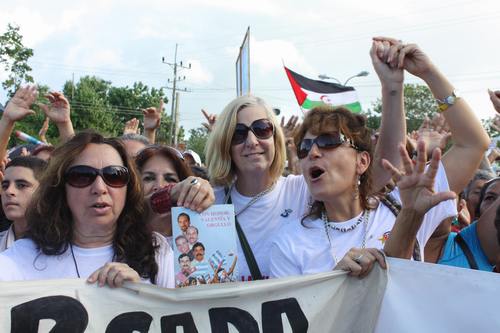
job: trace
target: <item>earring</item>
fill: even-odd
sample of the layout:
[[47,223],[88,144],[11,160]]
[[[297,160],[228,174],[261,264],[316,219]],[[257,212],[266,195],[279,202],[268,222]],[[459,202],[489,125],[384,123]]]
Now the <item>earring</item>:
[[354,186],[353,197],[354,201],[355,200],[359,198],[359,188],[361,184],[360,177],[361,176],[357,175],[357,180]]

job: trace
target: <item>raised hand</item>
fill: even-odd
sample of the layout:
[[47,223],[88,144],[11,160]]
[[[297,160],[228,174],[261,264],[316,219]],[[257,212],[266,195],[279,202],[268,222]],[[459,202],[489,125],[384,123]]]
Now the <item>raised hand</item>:
[[393,178],[396,182],[399,189],[403,208],[413,209],[418,214],[422,216],[426,214],[429,210],[443,201],[456,198],[456,194],[452,191],[436,193],[434,191],[434,181],[438,170],[439,162],[441,158],[441,150],[437,148],[433,151],[431,161],[426,171],[425,168],[427,160],[425,142],[419,141],[417,145],[417,159],[415,167],[404,146],[401,144],[399,148],[404,167],[404,172],[397,169],[388,160],[381,160],[385,169],[392,173]]
[[401,41],[392,38],[384,37],[375,37],[373,40],[372,46],[370,50],[370,57],[371,57],[373,66],[383,86],[390,83],[402,83],[404,79],[404,73],[402,69],[398,67],[398,59],[400,50],[404,47]]
[[35,101],[38,95],[37,86],[27,86],[18,89],[15,94],[10,100],[5,108],[2,118],[6,119],[10,123],[21,120],[27,116],[35,113],[36,112],[30,109],[31,106]]
[[410,73],[420,78],[435,69],[434,65],[428,56],[421,50],[417,44],[405,44],[399,51],[397,67],[401,69],[404,69]]
[[488,88],[488,93],[490,97],[490,99],[497,113],[500,113],[500,91],[493,91],[489,89]]
[[216,121],[216,115],[214,114],[209,114],[203,109],[201,109],[201,111],[207,121],[201,124],[210,132],[212,131],[215,125]]
[[58,92],[51,92],[45,96],[49,102],[49,105],[40,103],[38,104],[45,114],[50,120],[56,124],[63,124],[71,122],[70,113],[70,105],[68,101],[62,93]]
[[292,138],[293,138],[294,133],[298,126],[298,121],[299,117],[297,116],[292,116],[287,122],[285,126],[285,117],[281,117],[281,122],[280,124],[284,134],[285,138],[285,139]]
[[48,130],[49,126],[49,120],[51,120],[47,117],[46,117],[38,134],[39,137],[42,142],[47,143],[46,134]]
[[123,134],[140,134],[138,133],[139,129],[139,120],[135,118],[132,118],[125,123]]
[[161,116],[163,109],[164,104],[163,99],[161,99],[160,104],[158,108],[152,107],[142,110],[144,118],[143,123],[144,121],[144,129],[145,131],[150,130],[156,130],[160,125],[161,120]]

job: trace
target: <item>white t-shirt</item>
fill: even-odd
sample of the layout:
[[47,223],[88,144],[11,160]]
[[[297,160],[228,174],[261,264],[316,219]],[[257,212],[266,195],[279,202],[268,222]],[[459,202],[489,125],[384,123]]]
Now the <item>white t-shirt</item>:
[[[69,247],[65,253],[58,255],[46,255],[41,253],[37,248],[36,244],[30,239],[25,238],[17,241],[8,249],[0,254],[0,281],[36,280],[68,278],[78,278],[77,267],[81,278],[87,278],[95,271],[107,263],[112,261],[114,254],[112,245],[96,248],[83,248],[73,245],[74,260]],[[159,246],[155,258],[158,265],[157,285],[162,287],[175,288],[174,280],[173,253],[166,241],[161,235],[155,233],[155,237]],[[143,283],[150,280],[143,279]]]
[[14,227],[13,223],[8,229],[2,232],[0,232],[0,252],[2,252],[9,248],[11,246],[12,246],[15,241]]
[[[279,178],[274,189],[262,197],[238,216],[237,218],[252,250],[262,275],[266,278],[270,277],[269,263],[271,243],[276,236],[279,228],[290,221],[295,221],[303,216],[307,209],[310,198],[309,192],[303,176],[298,176],[291,175]],[[251,280],[251,275],[242,249],[239,240],[237,240],[238,248],[238,257],[239,281],[246,281]],[[234,186],[231,192],[232,202],[236,213],[241,209],[253,198],[241,195]],[[222,187],[215,188],[216,204],[224,204],[225,193]]]
[[[304,226],[298,220],[283,227],[279,232],[280,236],[274,239],[270,254],[271,260],[270,269],[272,277],[281,277],[297,275],[312,274],[332,270],[352,247],[361,248],[366,232],[366,248],[375,248],[382,249],[394,225],[396,218],[392,212],[381,202],[376,209],[370,211],[368,222],[368,230],[362,222],[355,229],[345,232],[326,228],[323,219],[309,220],[304,220]],[[425,216],[422,225],[417,234],[417,239],[420,245],[421,257],[424,258],[424,246],[436,228],[444,219],[457,214],[455,200],[449,200],[439,204],[428,212]],[[449,191],[446,174],[442,164],[440,164],[435,183],[435,192]],[[356,224],[360,215],[347,221],[335,223],[337,228],[348,228]],[[397,187],[391,194],[395,196],[400,203],[401,201]]]

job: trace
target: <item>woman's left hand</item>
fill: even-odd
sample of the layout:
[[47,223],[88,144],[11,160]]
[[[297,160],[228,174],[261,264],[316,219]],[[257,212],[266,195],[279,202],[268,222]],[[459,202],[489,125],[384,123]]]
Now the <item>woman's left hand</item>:
[[140,277],[138,273],[125,263],[111,262],[106,264],[91,274],[87,280],[88,283],[93,283],[97,282],[100,287],[104,286],[104,284],[108,284],[109,287],[113,288],[117,287],[121,287],[125,281],[136,282],[140,282]]
[[349,275],[354,276],[358,276],[359,278],[363,278],[368,275],[373,268],[375,262],[379,261],[378,262],[383,269],[386,269],[387,267],[384,256],[381,251],[375,248],[365,248],[367,249],[352,248],[337,264],[333,270],[339,270],[350,271]]
[[201,212],[205,210],[213,204],[215,200],[214,192],[209,182],[201,178],[190,176],[173,187],[171,191],[171,197],[173,201],[177,200],[177,205],[185,207],[197,212]]

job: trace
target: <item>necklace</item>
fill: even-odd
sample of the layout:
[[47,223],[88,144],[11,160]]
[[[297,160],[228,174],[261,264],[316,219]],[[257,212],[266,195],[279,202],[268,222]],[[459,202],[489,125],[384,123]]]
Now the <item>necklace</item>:
[[[253,197],[252,198],[242,209],[235,213],[236,217],[242,213],[256,202],[262,197],[274,189],[276,182],[273,182],[270,187],[259,193]],[[230,188],[226,196],[226,198],[225,203],[228,199],[233,188],[235,183],[233,183]]]
[[[78,278],[81,278],[77,262],[74,254],[73,247],[72,243],[70,243],[70,249],[74,265],[76,273]],[[116,258],[116,255],[113,255],[112,260],[110,261],[114,262]]]
[[76,273],[77,273],[77,277],[80,278],[81,278],[78,267],[74,253],[72,244],[70,242],[70,248],[73,261]]
[[331,247],[332,245],[330,235],[328,229],[336,230],[342,232],[347,232],[355,229],[359,224],[363,223],[364,227],[364,231],[362,243],[361,248],[364,249],[366,245],[366,242],[368,230],[368,223],[370,212],[369,210],[364,210],[363,214],[361,214],[356,223],[346,228],[341,228],[337,227],[328,221],[327,213],[323,212],[321,217],[324,223],[325,232]]

